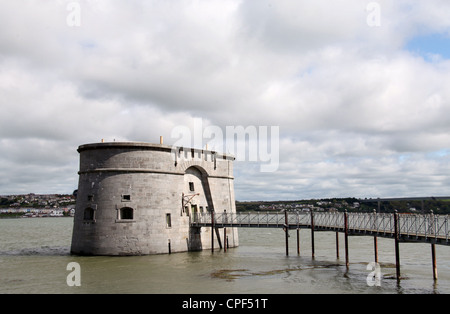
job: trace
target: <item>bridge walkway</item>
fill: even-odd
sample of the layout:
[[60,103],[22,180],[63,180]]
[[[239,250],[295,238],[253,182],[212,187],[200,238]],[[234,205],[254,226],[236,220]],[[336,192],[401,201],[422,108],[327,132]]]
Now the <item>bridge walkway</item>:
[[[448,215],[420,214],[375,213],[320,212],[268,213],[219,213],[210,212],[195,214],[191,219],[191,227],[210,227],[216,231],[220,228],[248,227],[255,228],[281,228],[285,231],[286,255],[289,255],[288,234],[291,229],[297,229],[297,251],[299,255],[299,229],[311,229],[312,256],[314,259],[314,231],[329,231],[336,232],[336,254],[339,259],[339,240],[338,233],[343,232],[345,236],[345,254],[346,266],[349,268],[348,235],[365,235],[374,237],[375,262],[378,262],[378,248],[377,237],[393,238],[395,243],[396,269],[396,277],[399,282],[401,278],[400,271],[400,255],[399,242],[422,242],[431,244],[433,279],[437,281],[437,274],[435,248],[435,244],[449,245],[449,224]],[[211,243],[213,243],[214,232],[211,232],[212,238]],[[211,250],[214,251],[214,245]]]
[[389,238],[396,238],[395,219],[397,214],[398,230],[398,239],[402,242],[423,242],[450,245],[449,236],[449,222],[448,215],[420,214],[369,213],[323,212],[287,212],[281,213],[263,212],[255,213],[212,213],[203,213],[197,214],[192,218],[191,226],[198,227],[230,228],[235,227],[258,228],[309,229],[317,231],[347,232],[348,235],[364,235]]

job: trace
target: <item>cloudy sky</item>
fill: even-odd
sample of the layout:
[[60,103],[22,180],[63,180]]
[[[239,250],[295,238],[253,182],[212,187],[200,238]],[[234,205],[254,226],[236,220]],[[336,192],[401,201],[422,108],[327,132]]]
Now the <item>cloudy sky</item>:
[[262,154],[257,161],[245,160],[235,162],[236,200],[265,200],[355,197],[450,196],[450,2],[446,0],[387,0],[371,1],[351,0],[317,1],[301,0],[200,0],[196,1],[100,0],[64,1],[0,0],[0,194],[41,193],[72,193],[78,182],[78,145],[101,141],[131,141],[158,142],[162,134],[166,145],[179,141],[172,131],[181,126],[194,130],[196,122],[201,121],[202,130],[210,126],[223,130],[225,143],[227,126],[258,130],[258,145],[263,145],[264,135],[260,130],[278,128],[279,132],[267,132],[273,154],[277,154],[278,164],[275,171],[261,172]]

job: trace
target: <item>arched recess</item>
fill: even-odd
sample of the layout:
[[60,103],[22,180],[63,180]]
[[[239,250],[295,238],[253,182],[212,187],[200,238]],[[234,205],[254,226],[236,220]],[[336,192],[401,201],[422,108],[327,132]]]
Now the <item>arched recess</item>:
[[[213,201],[208,178],[209,177],[206,171],[200,166],[195,165],[187,168],[184,174],[183,197],[182,211],[181,215],[188,215],[190,221],[195,221],[201,214],[205,214],[214,211]],[[199,227],[191,227],[189,231],[188,250],[193,251],[201,250],[203,247],[201,233]]]
[[209,175],[207,170],[204,168],[205,162],[200,160],[187,160],[180,162],[178,166],[180,171],[184,172],[185,174],[188,169],[193,167],[195,168],[203,174],[201,175],[207,176]]
[[187,215],[191,216],[195,218],[197,214],[209,212],[213,210],[213,204],[209,185],[207,172],[203,168],[199,166],[191,166],[186,169],[184,175],[183,198],[183,213]]

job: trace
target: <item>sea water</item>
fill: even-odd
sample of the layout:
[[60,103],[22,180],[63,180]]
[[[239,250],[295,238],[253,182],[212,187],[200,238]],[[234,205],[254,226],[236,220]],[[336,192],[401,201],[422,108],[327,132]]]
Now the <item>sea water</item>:
[[[340,258],[336,258],[336,236],[334,232],[315,232],[315,258],[311,256],[310,229],[300,230],[300,254],[297,254],[297,239],[295,230],[289,232],[289,256],[286,256],[285,235],[283,229],[255,228],[239,228],[239,247],[222,250],[194,252],[145,256],[103,257],[83,257],[70,254],[73,218],[22,218],[22,219],[0,219],[0,293],[100,293],[227,294],[265,294],[344,293],[348,294],[375,293],[393,294],[404,293],[450,293],[450,246],[436,245],[438,280],[433,281],[430,244],[418,243],[400,243],[401,273],[402,278],[399,283],[395,278],[395,264],[394,243],[392,239],[378,238],[379,269],[377,274],[371,266],[374,261],[373,236],[349,236],[349,267],[345,267],[344,238],[340,233]],[[373,280],[374,275],[379,274],[378,281]],[[77,264],[78,268],[70,267]]]

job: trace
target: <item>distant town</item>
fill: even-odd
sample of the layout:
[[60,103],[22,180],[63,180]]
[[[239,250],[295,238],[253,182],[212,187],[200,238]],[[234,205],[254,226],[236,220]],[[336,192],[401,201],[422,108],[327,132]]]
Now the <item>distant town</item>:
[[0,218],[16,218],[20,217],[24,218],[45,217],[62,217],[69,216],[67,217],[74,216],[76,199],[74,195],[70,194],[40,194],[28,193],[30,194],[16,195],[0,195]]
[[[450,199],[399,201],[384,201],[379,204],[377,199],[372,199],[362,201],[356,198],[333,198],[331,199],[319,199],[288,201],[236,201],[236,208],[237,212],[250,211],[308,212],[312,210],[316,212],[349,211],[371,212],[375,210],[379,212],[392,212],[395,210],[405,213],[429,213],[431,209],[435,214],[450,214]],[[75,212],[76,196],[73,194],[38,194],[30,193],[19,195],[0,195],[0,218],[23,218],[46,217],[73,217]]]
[[276,211],[305,212],[314,211],[319,212],[323,211],[327,212],[340,211],[346,210],[350,212],[372,212],[375,210],[378,212],[393,212],[396,210],[401,213],[428,213],[432,210],[436,214],[450,214],[450,198],[446,199],[403,200],[399,199],[394,199],[387,201],[379,201],[379,199],[364,199],[364,200],[348,197],[350,198],[310,199],[312,200],[284,201],[272,201],[242,202],[236,201],[236,205],[237,211]]
[[[350,203],[345,200],[314,200],[291,202],[284,201],[274,202],[237,202],[238,207],[240,211],[248,210],[263,211],[289,211],[308,212],[312,210],[314,211],[321,212],[326,211],[330,212],[348,209],[357,209],[361,207],[360,203],[356,200]],[[257,208],[251,205],[257,205]]]

